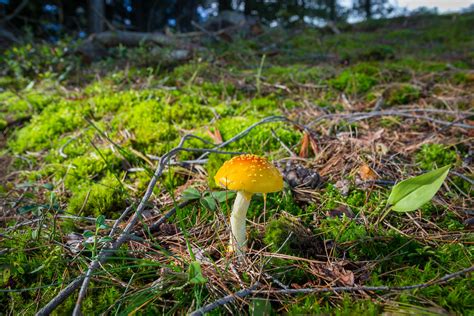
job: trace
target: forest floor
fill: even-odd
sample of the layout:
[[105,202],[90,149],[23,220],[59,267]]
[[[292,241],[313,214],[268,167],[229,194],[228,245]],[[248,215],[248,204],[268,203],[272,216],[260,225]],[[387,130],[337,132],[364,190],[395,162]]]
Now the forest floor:
[[[229,313],[258,315],[281,314],[474,314],[473,279],[468,273],[451,274],[472,267],[474,246],[473,223],[474,51],[474,14],[394,18],[341,27],[341,33],[295,26],[290,29],[270,29],[248,38],[236,37],[216,41],[212,38],[185,63],[162,62],[149,46],[112,48],[109,57],[90,63],[71,53],[76,44],[68,39],[55,45],[38,43],[15,46],[1,53],[0,102],[0,268],[0,314],[35,314],[72,282],[79,284],[93,260],[109,255],[92,271],[91,282],[82,303],[82,314],[187,314],[238,291],[242,297],[212,309],[211,314]],[[262,155],[277,164],[288,181],[282,192],[253,196],[247,216],[249,250],[241,262],[226,250],[229,239],[228,219],[234,195],[217,187],[212,178],[219,167],[236,152]],[[391,187],[399,181],[449,164],[453,165],[444,184],[433,200],[412,213],[384,213]],[[54,312],[70,315],[79,294],[75,291]],[[162,171],[148,199],[137,209],[157,168]],[[123,242],[117,251],[105,250],[120,237]],[[301,179],[316,172],[310,184]],[[178,145],[186,149],[167,154]]]

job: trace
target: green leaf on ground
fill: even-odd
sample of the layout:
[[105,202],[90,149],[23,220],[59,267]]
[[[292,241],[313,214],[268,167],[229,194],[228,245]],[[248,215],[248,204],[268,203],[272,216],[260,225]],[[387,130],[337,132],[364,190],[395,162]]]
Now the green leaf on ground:
[[416,210],[424,204],[430,201],[439,189],[447,176],[451,165],[449,165],[403,181],[395,185],[392,190],[388,199],[387,203],[392,205],[392,209],[398,212],[407,212]]
[[208,281],[207,280],[204,276],[203,278],[201,267],[199,262],[195,261],[191,263],[189,267],[188,278],[189,283],[194,284],[204,284]]
[[182,198],[184,200],[194,200],[199,199],[201,198],[201,194],[196,188],[190,187],[183,191]]
[[211,194],[211,196],[215,198],[219,203],[224,203],[226,200],[231,199],[235,197],[235,192],[229,191],[212,191]]

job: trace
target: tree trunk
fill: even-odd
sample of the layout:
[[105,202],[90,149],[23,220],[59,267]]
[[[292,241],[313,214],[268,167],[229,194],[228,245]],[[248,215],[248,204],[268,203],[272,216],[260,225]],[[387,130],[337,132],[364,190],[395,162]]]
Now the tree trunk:
[[252,11],[258,11],[258,0],[245,0],[244,3],[244,14],[247,15],[247,16],[252,14]]
[[364,10],[366,15],[366,19],[371,19],[372,17],[372,1],[370,0],[365,0],[364,6]]
[[232,0],[220,0],[218,1],[219,7],[219,12],[225,11],[228,10],[232,10]]
[[105,4],[104,0],[89,0],[88,6],[89,12],[89,33],[99,33],[104,31],[105,5]]
[[196,0],[177,0],[175,6],[176,4],[176,18],[178,30],[181,32],[190,32],[193,28],[191,22],[196,20],[196,12],[198,4]]
[[337,1],[335,0],[329,0],[329,17],[330,21],[336,22],[336,7]]

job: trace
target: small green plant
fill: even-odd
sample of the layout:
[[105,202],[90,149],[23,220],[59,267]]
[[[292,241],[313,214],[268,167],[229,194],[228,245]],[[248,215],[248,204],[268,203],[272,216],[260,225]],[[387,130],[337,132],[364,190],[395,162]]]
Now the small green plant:
[[393,210],[399,212],[408,212],[416,210],[426,203],[430,201],[440,188],[447,176],[449,172],[451,165],[449,165],[403,181],[394,186],[387,201],[387,205],[388,211]]
[[207,191],[201,192],[194,188],[191,187],[183,191],[183,197],[182,195],[183,200],[199,200],[200,204],[207,209],[211,211],[215,211],[217,207],[217,203],[223,203],[226,201],[235,197],[235,192],[229,191]]
[[[104,243],[112,241],[112,238],[107,236],[103,237],[100,237],[100,232],[109,228],[109,226],[105,223],[106,219],[104,215],[100,215],[96,218],[95,225],[95,232],[89,231],[88,230],[83,233],[83,237],[86,238],[84,242],[85,247],[92,252],[92,258],[96,260],[98,253],[98,248],[99,244],[104,244]],[[88,238],[93,238],[93,243],[88,242]]]
[[190,263],[188,271],[188,281],[190,284],[199,285],[205,284],[208,280],[203,276],[201,266],[199,262],[198,261],[194,261]]

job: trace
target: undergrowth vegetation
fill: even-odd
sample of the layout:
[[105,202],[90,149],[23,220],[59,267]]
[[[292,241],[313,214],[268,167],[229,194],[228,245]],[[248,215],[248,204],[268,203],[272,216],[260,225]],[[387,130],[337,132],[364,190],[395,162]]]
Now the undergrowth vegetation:
[[[445,275],[473,266],[472,210],[472,119],[474,76],[473,14],[465,14],[403,20],[374,21],[350,26],[338,36],[314,29],[269,30],[258,38],[235,38],[231,43],[211,42],[191,60],[179,65],[155,60],[148,55],[153,47],[117,48],[106,59],[87,65],[71,52],[75,43],[68,38],[55,45],[39,43],[13,46],[2,53],[0,62],[5,64],[0,81],[0,128],[2,132],[0,167],[0,196],[3,215],[0,239],[0,303],[5,314],[33,314],[83,271],[108,241],[111,227],[128,205],[134,209],[148,186],[160,158],[179,144],[184,134],[196,135],[185,142],[185,148],[205,149],[229,140],[267,116],[284,116],[299,123],[277,122],[262,124],[250,130],[248,134],[220,149],[225,153],[179,152],[158,181],[135,232],[136,238],[128,242],[94,273],[83,307],[83,314],[187,313],[224,296],[260,281],[264,289],[346,286],[402,286],[431,282]],[[448,282],[408,291],[296,294],[257,294],[212,311],[216,314],[230,312],[308,314],[452,313],[471,314],[474,310],[471,276],[463,275]],[[214,195],[220,190],[212,179],[218,168],[232,156],[229,152],[253,153],[273,160],[287,177],[289,161],[321,174],[319,186],[311,187],[285,185],[283,192],[254,197],[247,212],[249,248],[245,264],[239,264],[227,253],[228,217],[233,200],[228,195]],[[445,185],[432,201],[413,213],[393,213],[381,218],[392,186],[397,181],[450,164],[453,168]],[[157,232],[152,225],[189,192],[194,194],[189,204],[178,209]],[[57,309],[58,314],[70,313],[76,304],[74,294]],[[355,120],[351,113],[387,111],[384,115]]]

